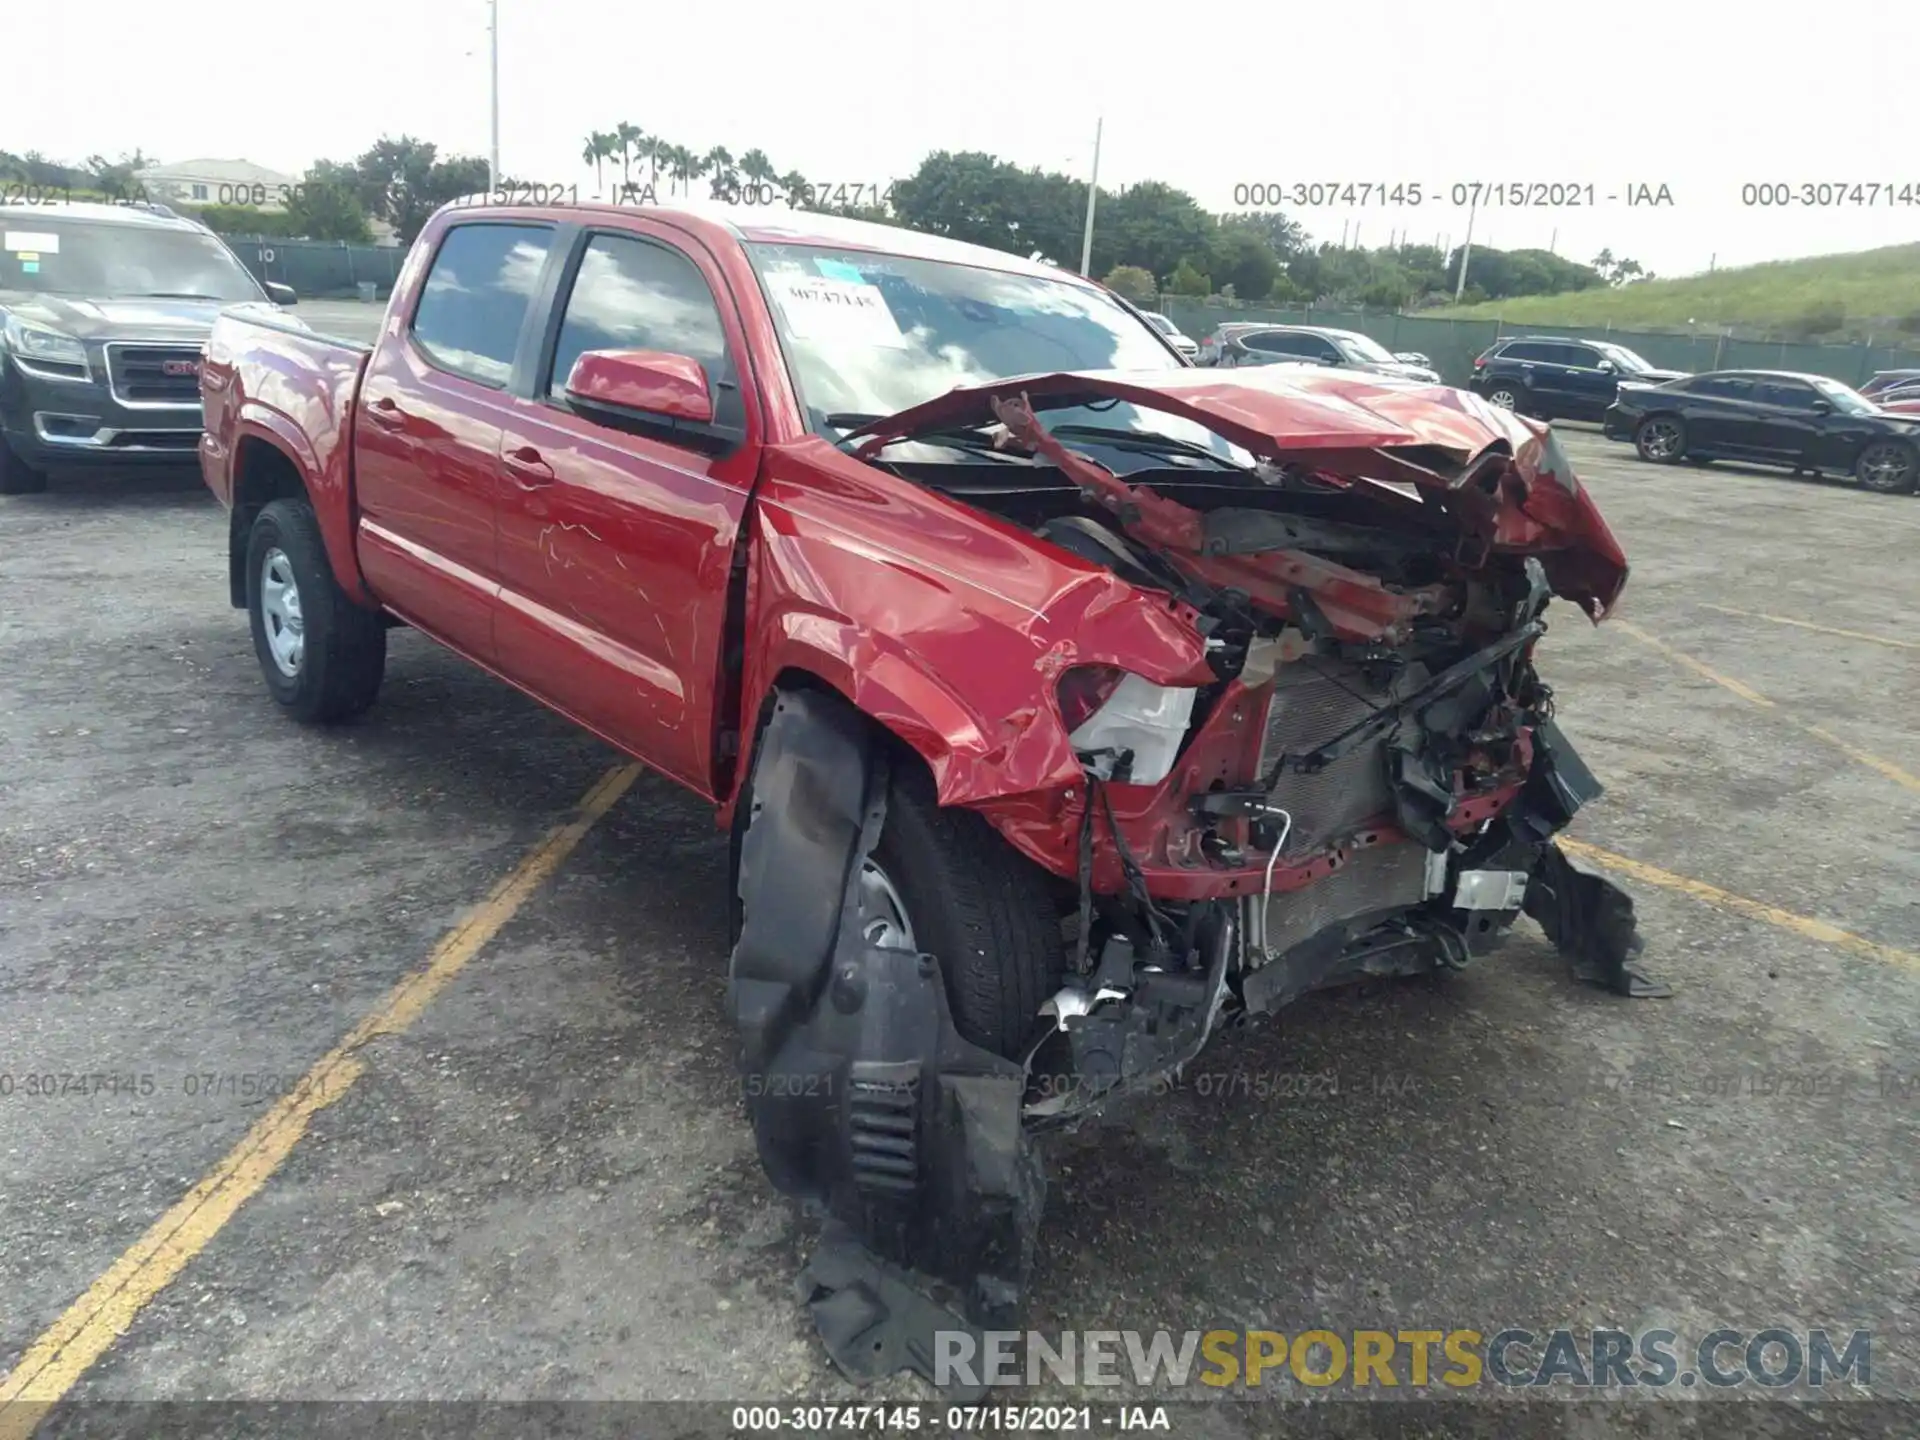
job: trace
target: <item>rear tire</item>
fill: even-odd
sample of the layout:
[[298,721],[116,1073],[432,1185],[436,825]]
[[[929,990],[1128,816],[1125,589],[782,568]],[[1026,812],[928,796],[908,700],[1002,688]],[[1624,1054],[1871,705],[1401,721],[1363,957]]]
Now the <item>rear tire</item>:
[[937,805],[930,775],[916,760],[901,759],[894,764],[885,825],[872,856],[904,904],[915,947],[939,960],[956,1029],[966,1040],[1009,1059],[1023,1054],[1037,1027],[1039,1006],[1058,989],[1065,967],[1060,921],[1050,877],[1017,852],[975,811]]
[[1495,381],[1488,384],[1485,396],[1488,402],[1498,408],[1506,409],[1522,415],[1528,414],[1532,402],[1530,394],[1526,387],[1516,382],[1506,381]]
[[1913,492],[1920,475],[1920,458],[1912,445],[1900,440],[1884,440],[1871,443],[1862,450],[1854,468],[1854,479],[1865,488],[1882,494],[1901,494]]
[[350,600],[333,575],[313,510],[307,500],[280,499],[266,505],[252,524],[247,547],[247,605],[256,652],[270,694],[285,709],[303,723],[333,723],[363,713],[375,700],[384,674],[387,630],[381,615]]
[[0,495],[16,495],[40,493],[47,489],[48,478],[45,472],[29,466],[0,437]]
[[1686,449],[1686,432],[1684,422],[1674,415],[1655,415],[1643,419],[1635,430],[1634,441],[1639,458],[1652,463],[1674,464],[1684,457]]

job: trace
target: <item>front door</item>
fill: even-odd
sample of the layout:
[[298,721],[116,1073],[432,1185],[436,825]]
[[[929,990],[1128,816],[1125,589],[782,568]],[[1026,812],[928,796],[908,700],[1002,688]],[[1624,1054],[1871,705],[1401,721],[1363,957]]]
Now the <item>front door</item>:
[[[517,399],[501,430],[498,557],[501,591],[496,637],[501,669],[542,698],[701,794],[714,794],[715,701],[732,562],[758,459],[759,418],[742,404],[745,342],[719,271],[703,248],[671,228],[637,218],[577,233],[530,392]],[[596,420],[570,406],[564,388],[575,359],[586,350],[643,350],[690,356],[705,369],[717,423],[744,437],[720,446],[661,427]]]

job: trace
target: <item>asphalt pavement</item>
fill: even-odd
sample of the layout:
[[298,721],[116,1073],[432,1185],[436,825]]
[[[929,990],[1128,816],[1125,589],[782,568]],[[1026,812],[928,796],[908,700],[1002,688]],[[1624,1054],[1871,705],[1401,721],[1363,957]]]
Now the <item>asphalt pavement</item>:
[[[791,1286],[819,1226],[764,1181],[737,1096],[724,1003],[726,844],[700,803],[645,773],[557,852],[549,839],[621,757],[409,631],[395,631],[383,697],[364,722],[325,733],[284,721],[263,692],[243,615],[226,605],[225,517],[192,475],[90,475],[0,507],[0,1101],[0,1368],[13,1367],[324,1060],[410,974],[443,965],[404,1026],[357,1041],[330,1095],[267,1136],[280,1147],[220,1224],[184,1228],[179,1265],[141,1269],[69,1399],[930,1400],[911,1377],[859,1392],[832,1371]],[[1920,502],[1731,466],[1657,468],[1578,430],[1566,443],[1635,566],[1619,621],[1595,628],[1560,604],[1542,654],[1564,726],[1610,789],[1572,831],[1634,893],[1664,1001],[1627,1001],[1578,985],[1533,928],[1464,974],[1327,993],[1216,1044],[1175,1092],[1056,1142],[1031,1322],[1037,1330],[1656,1328],[1871,1328],[1874,1395],[1912,1397],[1920,1383],[1920,1229],[1914,1212],[1920,981]],[[1491,1399],[1388,1414],[1359,1400],[1313,1407],[1325,1427],[1434,1426],[1433,1433],[1546,1433]],[[1556,1433],[1699,1433],[1694,1392],[1555,1418]],[[1799,1419],[1747,1390],[1711,1402],[1725,1433],[1786,1433]],[[1256,1405],[1178,1411],[1178,1433],[1266,1434]],[[1821,1421],[1822,1433],[1915,1433],[1915,1414],[1856,1408]],[[490,929],[445,939],[491,893]],[[494,890],[544,853],[524,889]]]

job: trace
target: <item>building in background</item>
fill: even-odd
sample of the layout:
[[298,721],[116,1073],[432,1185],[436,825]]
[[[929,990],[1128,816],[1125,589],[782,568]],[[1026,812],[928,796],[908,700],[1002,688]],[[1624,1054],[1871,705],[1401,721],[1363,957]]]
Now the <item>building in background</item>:
[[148,167],[135,173],[149,200],[190,205],[245,205],[268,211],[284,210],[287,196],[300,178],[279,172],[243,159],[198,159]]

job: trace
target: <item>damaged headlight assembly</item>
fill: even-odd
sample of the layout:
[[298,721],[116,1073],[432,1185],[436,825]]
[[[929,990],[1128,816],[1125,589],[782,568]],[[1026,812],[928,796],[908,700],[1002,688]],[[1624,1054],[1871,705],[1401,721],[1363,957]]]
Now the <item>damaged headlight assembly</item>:
[[1164,686],[1111,666],[1080,666],[1064,672],[1057,691],[1062,716],[1073,749],[1081,756],[1112,755],[1124,768],[1124,779],[1131,783],[1152,785],[1164,780],[1171,771],[1189,727],[1198,690],[1191,687]]

